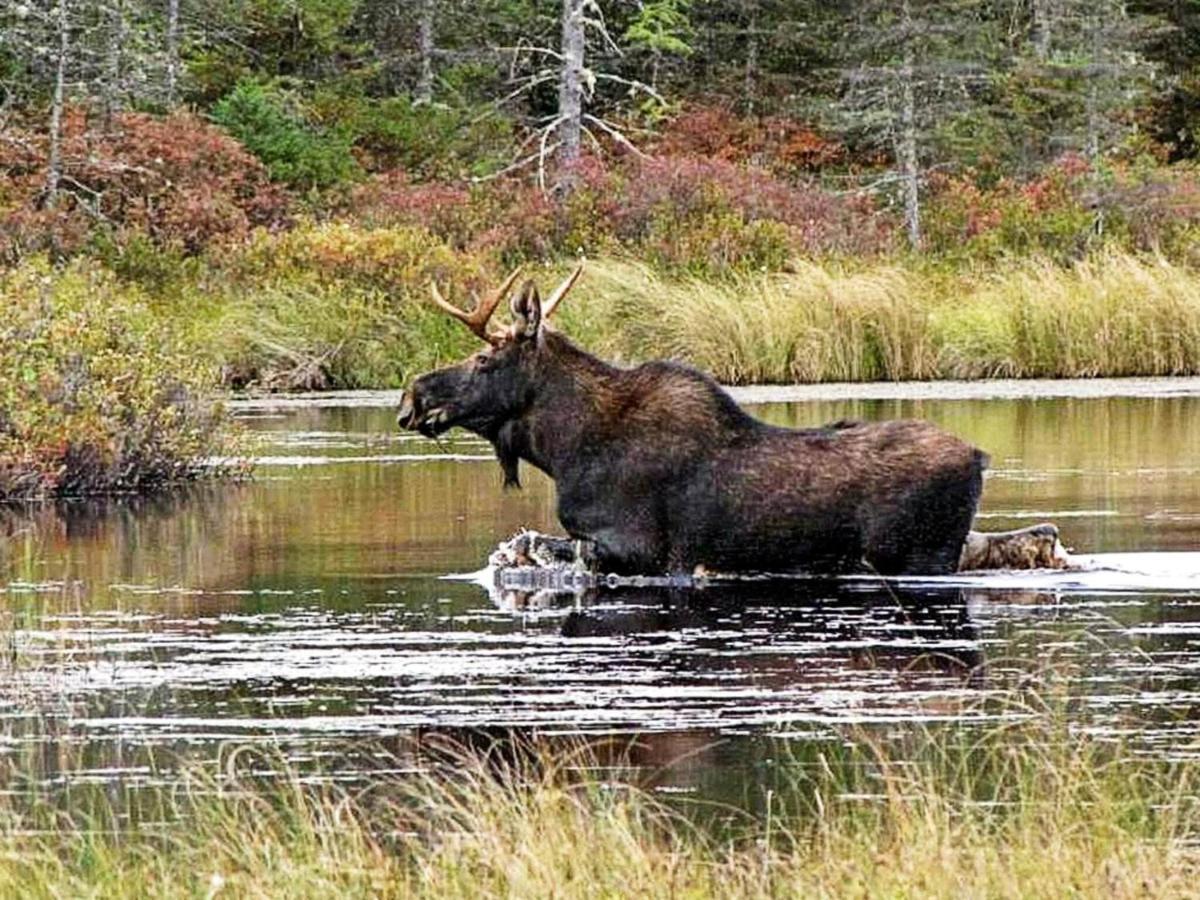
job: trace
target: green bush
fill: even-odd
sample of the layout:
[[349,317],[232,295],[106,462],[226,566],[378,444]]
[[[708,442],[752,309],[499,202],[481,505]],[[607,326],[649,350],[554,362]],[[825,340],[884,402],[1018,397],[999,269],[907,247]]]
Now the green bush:
[[44,262],[35,260],[0,275],[0,299],[7,313],[0,330],[0,501],[58,496],[148,490],[213,471],[204,460],[228,452],[231,432],[223,409],[207,397],[216,386],[215,368],[187,347],[171,327],[151,311],[141,294],[93,263],[78,263],[57,273]]
[[423,179],[444,179],[472,175],[489,175],[511,162],[516,148],[513,122],[492,110],[414,103],[409,97],[370,98],[362,96],[346,96],[330,92],[315,96],[313,104],[317,119],[343,129],[351,138],[365,165],[371,171],[401,170]]
[[321,129],[313,126],[296,110],[290,106],[284,93],[250,80],[243,80],[213,107],[213,119],[236,137],[266,165],[272,178],[298,188],[323,189],[355,179],[361,172],[351,152],[352,137],[342,129]]
[[398,387],[422,370],[460,357],[475,345],[475,339],[428,301],[428,284],[435,279],[454,300],[468,306],[470,290],[482,290],[496,278],[495,272],[473,257],[454,252],[425,229],[414,227],[367,229],[336,223],[303,225],[281,236],[262,233],[239,255],[221,261],[220,275],[207,287],[207,298],[188,302],[193,308],[207,301],[212,311],[192,339],[221,364],[227,384],[273,390]]

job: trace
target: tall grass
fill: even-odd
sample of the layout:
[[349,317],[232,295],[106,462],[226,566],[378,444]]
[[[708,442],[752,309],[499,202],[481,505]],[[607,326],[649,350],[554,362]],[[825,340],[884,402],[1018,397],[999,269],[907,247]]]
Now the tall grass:
[[589,265],[587,280],[577,289],[570,315],[578,308],[596,306],[587,314],[599,348],[628,359],[665,354],[690,361],[731,383],[843,381],[936,377],[937,359],[926,324],[927,302],[921,295],[922,285],[918,275],[893,264],[853,270],[831,263],[798,262],[795,273],[740,278],[732,282],[670,281],[636,264],[604,261]]
[[[1200,374],[1200,273],[1158,257],[1108,251],[1068,266],[1040,259],[947,268],[905,259],[792,261],[788,271],[711,280],[673,276],[634,262],[610,258],[594,259],[560,315],[562,327],[590,350],[629,362],[669,355],[692,363],[729,383]],[[105,286],[108,306],[145,308],[169,332],[189,341],[196,364],[221,372],[226,386],[274,390],[399,387],[424,370],[466,356],[475,340],[428,301],[428,282],[436,279],[458,303],[500,277],[485,257],[453,250],[420,227],[369,228],[329,223],[304,225],[282,235],[259,235],[247,246],[222,257],[163,266],[127,265],[119,279],[83,262],[49,277],[62,284],[85,277]],[[0,284],[0,301],[16,301],[18,284],[45,275],[45,266],[29,264]],[[560,266],[526,270],[548,286],[567,270]]]
[[664,354],[687,360],[730,383],[849,381],[1000,377],[1075,377],[1194,374],[1200,372],[1200,275],[1162,259],[1111,253],[1067,267],[1036,259],[978,271],[947,272],[891,263],[797,262],[789,273],[739,278],[725,283],[667,279],[640,265],[610,260],[593,263],[563,316],[567,329],[601,351],[629,360]]
[[[310,785],[272,756],[226,755],[218,776],[192,773],[183,788],[163,792],[142,814],[143,827],[131,828],[99,799],[86,813],[46,804],[19,814],[10,799],[0,815],[0,894],[7,896],[246,896],[628,897],[907,896],[933,897],[1192,896],[1200,861],[1194,763],[1148,762],[1118,745],[1071,730],[1060,710],[1035,710],[1026,705],[999,727],[918,732],[900,744],[866,739],[786,762],[791,781],[767,797],[766,810],[719,829],[698,827],[693,816],[635,784],[615,782],[587,751],[520,747],[517,753],[453,750],[420,774],[382,777],[359,789]],[[272,780],[239,773],[275,768]]]

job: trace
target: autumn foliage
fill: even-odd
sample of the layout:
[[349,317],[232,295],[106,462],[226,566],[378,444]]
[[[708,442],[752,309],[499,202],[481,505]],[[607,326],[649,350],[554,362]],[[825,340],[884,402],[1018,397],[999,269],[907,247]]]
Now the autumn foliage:
[[288,194],[270,181],[261,162],[225,132],[185,112],[162,117],[141,113],[119,113],[108,123],[76,106],[65,115],[62,153],[65,173],[57,197],[46,195],[47,135],[39,129],[7,129],[0,145],[0,171],[5,175],[0,193],[0,259],[11,263],[32,252],[47,251],[62,257],[77,252],[101,235],[123,241],[135,236],[151,241],[157,247],[195,253],[215,242],[240,240],[257,226],[278,227],[287,220]]
[[55,273],[43,263],[27,263],[0,275],[5,314],[0,327],[0,501],[119,492],[142,491],[195,478],[210,471],[204,458],[227,451],[228,424],[220,407],[212,401],[216,369],[184,342],[174,325],[153,313],[146,298],[94,264],[83,260]]
[[781,175],[809,174],[850,162],[845,146],[823,134],[804,121],[782,116],[740,117],[721,105],[691,105],[667,124],[651,147],[656,154],[669,157],[678,156],[754,164]]
[[1118,161],[1097,172],[1080,156],[1066,155],[1031,179],[1005,179],[983,188],[970,172],[931,175],[926,221],[927,249],[940,256],[978,258],[1041,255],[1064,261],[1078,259],[1104,247],[1117,246],[1131,251],[1160,253],[1191,263],[1200,262],[1195,248],[1200,232],[1200,170],[1184,165],[1165,167]]
[[412,183],[400,173],[382,174],[357,190],[345,216],[372,225],[419,225],[430,229],[455,248],[491,253],[509,262],[604,252],[632,253],[668,269],[713,275],[737,270],[781,268],[794,256],[836,253],[877,254],[892,245],[893,223],[867,198],[840,197],[812,183],[783,178],[759,167],[723,160],[684,156],[628,157],[612,162],[586,156],[574,167],[574,190],[560,199],[531,187],[525,180],[509,179],[473,186]]

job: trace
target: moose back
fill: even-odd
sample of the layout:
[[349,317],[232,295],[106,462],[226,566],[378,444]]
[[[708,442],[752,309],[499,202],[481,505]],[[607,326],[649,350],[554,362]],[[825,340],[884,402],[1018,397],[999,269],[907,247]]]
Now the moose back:
[[571,538],[589,541],[599,567],[621,573],[692,572],[696,567],[724,571],[854,572],[942,574],[955,571],[978,503],[987,457],[983,452],[926,422],[909,420],[868,423],[843,421],[810,430],[771,426],[748,415],[712,378],[681,364],[657,361],[630,368],[615,367],[582,350],[545,322],[580,274],[579,268],[543,303],[533,282],[526,280],[511,300],[512,326],[489,329],[488,321],[519,275],[519,269],[468,314],[445,301],[434,285],[434,301],[484,340],[488,346],[463,362],[419,376],[402,398],[398,423],[432,437],[460,425],[493,444],[508,485],[517,485],[519,460],[536,466],[556,481],[559,519]]

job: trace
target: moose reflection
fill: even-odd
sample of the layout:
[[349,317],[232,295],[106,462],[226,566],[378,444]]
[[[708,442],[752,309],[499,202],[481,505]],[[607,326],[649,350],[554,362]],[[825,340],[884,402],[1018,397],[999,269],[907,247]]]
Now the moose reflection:
[[577,268],[543,304],[536,285],[527,279],[511,299],[512,326],[490,331],[489,320],[518,277],[519,268],[468,314],[447,302],[434,286],[434,300],[489,345],[461,363],[420,376],[403,397],[397,422],[431,437],[459,425],[487,439],[495,449],[509,485],[517,485],[521,459],[546,472],[557,484],[559,519],[570,537],[587,542],[596,565],[608,572],[690,572],[697,567],[727,571],[753,570],[940,574],[955,571],[978,503],[987,455],[927,422],[909,420],[874,423],[840,421],[819,428],[791,429],[769,425],[750,416],[709,376],[678,363],[657,361],[626,369],[604,363],[551,328],[546,322],[581,273]]

